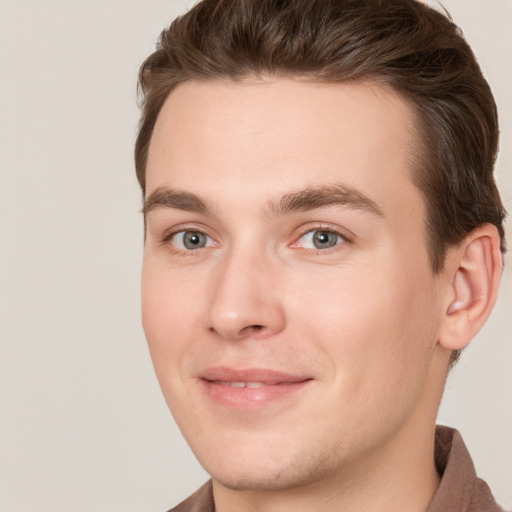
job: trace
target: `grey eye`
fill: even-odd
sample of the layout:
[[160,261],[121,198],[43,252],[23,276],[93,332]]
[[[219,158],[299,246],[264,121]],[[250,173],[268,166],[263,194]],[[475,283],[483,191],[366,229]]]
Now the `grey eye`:
[[302,235],[300,239],[300,243],[301,247],[305,248],[314,249],[328,249],[340,244],[345,241],[343,237],[337,233],[331,231],[321,230],[312,230]]
[[172,245],[178,249],[183,250],[194,250],[206,247],[212,245],[212,239],[205,234],[201,232],[195,231],[182,231],[174,235],[172,239]]
[[336,234],[331,232],[323,231],[315,231],[313,238],[313,243],[315,247],[319,249],[323,249],[333,247],[337,244],[340,237]]

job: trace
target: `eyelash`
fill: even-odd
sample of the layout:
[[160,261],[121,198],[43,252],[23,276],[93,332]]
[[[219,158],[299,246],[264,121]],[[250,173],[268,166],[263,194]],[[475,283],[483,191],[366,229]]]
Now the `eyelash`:
[[[340,246],[353,243],[353,237],[349,236],[338,228],[334,228],[326,225],[305,226],[295,238],[295,241],[288,246],[295,249],[302,249],[309,253],[325,255],[334,251],[339,250]],[[173,238],[182,233],[196,233],[205,236],[212,240],[215,240],[203,230],[193,227],[178,227],[169,232],[165,232],[161,238],[161,245],[168,246],[171,252],[176,254],[190,256],[196,255],[200,252],[199,249],[207,249],[219,244],[214,241],[214,244],[196,249],[187,250],[175,248],[170,242]],[[342,241],[331,247],[322,249],[305,248],[298,245],[299,240],[309,233],[315,232],[323,232],[336,235],[341,238]]]

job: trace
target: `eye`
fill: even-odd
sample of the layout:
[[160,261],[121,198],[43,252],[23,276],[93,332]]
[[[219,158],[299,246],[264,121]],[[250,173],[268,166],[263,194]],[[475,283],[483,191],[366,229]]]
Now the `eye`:
[[174,234],[171,239],[171,245],[177,249],[185,251],[197,250],[206,247],[213,246],[214,242],[209,236],[202,232],[198,231],[181,231]]
[[310,249],[325,250],[334,247],[343,243],[346,241],[340,234],[332,231],[324,230],[312,230],[307,232],[299,238],[298,246],[303,248]]

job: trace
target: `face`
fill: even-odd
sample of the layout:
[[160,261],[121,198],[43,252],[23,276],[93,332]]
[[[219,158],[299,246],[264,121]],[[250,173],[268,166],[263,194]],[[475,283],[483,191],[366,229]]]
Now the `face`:
[[376,461],[400,436],[409,438],[435,417],[431,364],[438,337],[441,304],[438,279],[431,272],[425,241],[425,206],[421,195],[410,179],[415,136],[410,108],[398,95],[381,86],[369,84],[321,84],[279,79],[239,84],[223,82],[184,83],[171,93],[159,116],[151,142],[147,168],[146,220],[147,226],[142,285],[144,327],[156,372],[168,405],[196,456],[217,483],[236,489],[274,489],[304,485],[357,467],[365,461]]

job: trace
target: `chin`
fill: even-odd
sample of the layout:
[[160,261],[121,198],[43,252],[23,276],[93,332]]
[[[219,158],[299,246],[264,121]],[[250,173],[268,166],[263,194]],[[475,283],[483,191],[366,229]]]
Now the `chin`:
[[259,453],[257,457],[252,457],[242,451],[234,457],[230,457],[225,454],[219,455],[216,460],[207,461],[202,465],[214,481],[229,489],[240,491],[282,491],[308,485],[323,479],[328,475],[332,475],[337,470],[335,458],[330,454],[296,453],[292,455],[283,450],[281,452],[274,450]]
[[294,487],[292,485],[286,485],[271,478],[262,478],[262,474],[258,477],[254,476],[230,475],[225,478],[217,478],[213,475],[211,475],[213,479],[224,487],[231,490],[238,491],[265,491],[269,492],[274,491],[280,491]]
[[270,468],[257,474],[252,471],[237,473],[232,471],[228,472],[218,472],[218,474],[211,474],[212,478],[223,486],[229,489],[239,491],[282,491],[304,485],[311,480],[300,474],[296,469],[291,470],[286,469],[276,472],[269,472]]

